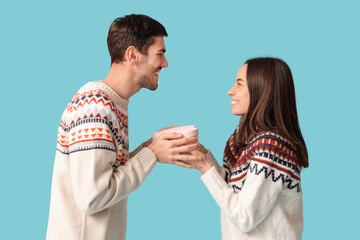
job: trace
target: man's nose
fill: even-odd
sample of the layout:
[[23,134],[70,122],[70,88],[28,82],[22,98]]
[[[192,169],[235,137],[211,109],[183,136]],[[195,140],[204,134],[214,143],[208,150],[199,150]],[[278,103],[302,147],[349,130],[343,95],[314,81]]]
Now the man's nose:
[[164,62],[163,60],[162,67],[164,68],[168,67],[168,62],[165,56],[164,58]]

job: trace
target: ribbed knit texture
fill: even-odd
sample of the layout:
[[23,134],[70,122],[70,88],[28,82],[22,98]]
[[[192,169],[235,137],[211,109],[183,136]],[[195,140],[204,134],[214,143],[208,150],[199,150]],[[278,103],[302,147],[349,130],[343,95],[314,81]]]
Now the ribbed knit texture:
[[302,194],[300,182],[300,175],[301,167],[298,163],[296,155],[289,142],[278,134],[271,132],[263,132],[251,141],[239,157],[235,154],[233,146],[233,134],[228,140],[224,151],[223,168],[221,168],[213,157],[211,153],[207,153],[207,159],[214,166],[200,177],[221,209],[221,218],[222,240],[259,239],[263,240],[272,239],[276,240],[283,239],[301,239],[303,224]]
[[128,121],[127,113],[128,101],[123,99],[104,83],[98,82],[91,82],[82,87],[72,99],[66,108],[61,119],[58,134],[58,141],[53,173],[50,210],[47,234],[47,239],[77,240],[90,239],[98,240],[107,239],[125,239],[126,234],[127,196],[139,187],[156,164],[157,158],[150,149],[141,146],[129,154]]

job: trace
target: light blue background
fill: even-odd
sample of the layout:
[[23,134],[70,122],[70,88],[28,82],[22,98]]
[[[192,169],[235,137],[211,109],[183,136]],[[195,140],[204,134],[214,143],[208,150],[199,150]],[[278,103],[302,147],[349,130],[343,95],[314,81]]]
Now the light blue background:
[[[131,150],[159,129],[166,126],[196,124],[200,131],[200,141],[211,150],[220,163],[225,142],[236,126],[239,119],[231,114],[230,97],[226,94],[234,82],[237,70],[248,57],[271,56],[283,58],[291,67],[295,82],[301,128],[308,147],[310,167],[302,172],[302,183],[304,195],[304,226],[303,239],[355,239],[359,226],[359,138],[359,22],[359,5],[353,1],[229,1],[176,1],[93,1],[2,1],[0,5],[1,42],[0,47],[1,111],[1,210],[0,239],[44,239],[47,225],[53,164],[55,154],[57,129],[62,112],[70,99],[79,88],[88,81],[101,80],[107,75],[110,64],[106,43],[108,27],[115,18],[129,13],[144,13],[160,21],[167,29],[169,37],[165,39],[169,67],[161,72],[158,91],[143,90],[130,99],[129,113]],[[199,172],[169,165],[158,164],[143,185],[129,197],[127,239],[221,239],[219,209],[201,181]]]

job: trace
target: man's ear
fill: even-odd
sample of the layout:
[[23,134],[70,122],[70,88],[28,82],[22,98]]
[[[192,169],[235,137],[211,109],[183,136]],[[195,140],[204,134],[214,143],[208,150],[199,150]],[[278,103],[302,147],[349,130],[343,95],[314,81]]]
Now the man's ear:
[[129,63],[134,64],[138,62],[139,58],[139,51],[133,46],[129,46],[126,51],[125,54],[126,61],[131,62]]

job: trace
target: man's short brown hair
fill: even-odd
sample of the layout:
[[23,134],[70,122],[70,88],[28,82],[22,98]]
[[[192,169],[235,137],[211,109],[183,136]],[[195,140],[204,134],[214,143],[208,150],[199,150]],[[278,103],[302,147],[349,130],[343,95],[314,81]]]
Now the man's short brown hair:
[[111,64],[121,62],[124,60],[124,55],[126,50],[129,46],[133,46],[137,48],[142,54],[147,54],[148,49],[150,45],[154,43],[153,37],[158,36],[168,36],[165,27],[157,21],[145,15],[130,14],[114,20],[109,29],[107,40],[107,43],[111,59]]

